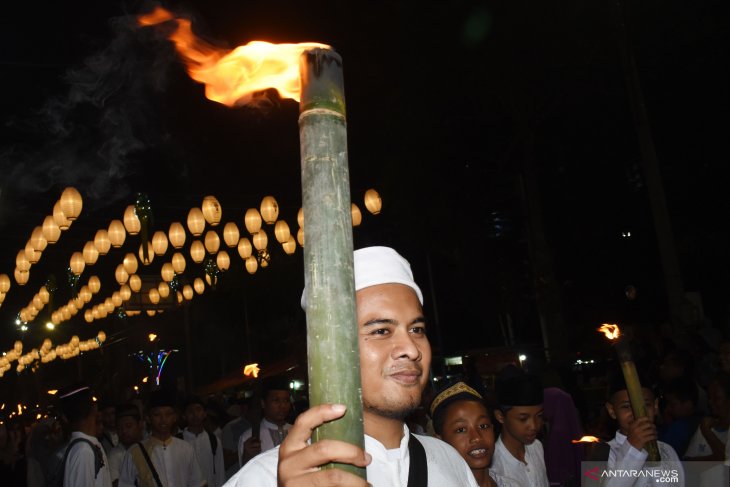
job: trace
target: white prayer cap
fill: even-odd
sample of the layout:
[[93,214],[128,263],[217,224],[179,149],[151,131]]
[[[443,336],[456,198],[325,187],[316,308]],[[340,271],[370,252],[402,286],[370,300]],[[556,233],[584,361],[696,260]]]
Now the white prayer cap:
[[[355,291],[376,285],[396,283],[405,285],[413,289],[418,297],[419,301],[423,306],[423,296],[421,290],[415,282],[409,263],[392,248],[379,246],[358,249],[354,253],[354,267]],[[302,295],[301,302],[302,308],[305,308],[306,300],[306,288]]]

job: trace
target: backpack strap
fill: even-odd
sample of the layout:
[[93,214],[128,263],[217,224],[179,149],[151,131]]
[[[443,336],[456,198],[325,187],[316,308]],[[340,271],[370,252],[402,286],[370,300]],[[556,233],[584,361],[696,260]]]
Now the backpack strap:
[[215,457],[217,450],[217,437],[213,434],[206,430],[205,431],[208,436],[211,447],[211,450],[214,457]]
[[73,446],[82,442],[87,443],[91,448],[94,455],[95,471],[95,480],[98,476],[98,473],[105,464],[99,447],[91,441],[85,438],[74,438],[67,446],[60,464],[60,468],[55,475],[62,485],[65,474],[65,469],[69,454]]
[[427,487],[428,483],[428,479],[427,460],[425,450],[420,441],[412,434],[410,436],[408,446],[410,459],[409,464],[409,470],[407,487]]
[[142,442],[138,442],[137,444],[157,485],[159,487],[163,487],[162,483],[158,474]]

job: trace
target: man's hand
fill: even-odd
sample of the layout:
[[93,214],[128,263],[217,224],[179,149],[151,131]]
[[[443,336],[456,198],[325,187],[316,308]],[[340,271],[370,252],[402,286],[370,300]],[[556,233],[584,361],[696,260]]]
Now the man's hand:
[[657,430],[655,425],[646,416],[633,421],[629,426],[628,436],[628,440],[631,445],[638,450],[642,450],[649,441],[657,440]]
[[297,420],[280,447],[278,467],[278,486],[283,487],[303,487],[307,486],[326,487],[330,486],[355,487],[364,487],[368,485],[365,480],[353,474],[336,468],[320,470],[319,467],[331,462],[349,464],[359,467],[364,467],[372,461],[370,455],[358,447],[348,443],[334,440],[322,440],[310,445],[308,442],[315,428],[327,422],[340,418],[344,415],[346,407],[342,405],[323,404],[312,408],[298,416]]
[[243,446],[244,456],[243,454],[244,463],[255,456],[261,453],[261,443],[259,439],[255,437],[250,437],[244,442]]

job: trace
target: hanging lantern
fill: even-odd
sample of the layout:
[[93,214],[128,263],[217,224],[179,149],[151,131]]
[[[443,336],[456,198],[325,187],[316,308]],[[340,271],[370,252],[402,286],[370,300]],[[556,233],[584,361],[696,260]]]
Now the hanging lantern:
[[77,309],[82,309],[85,303],[81,297],[77,295],[73,300],[73,302]]
[[371,214],[376,215],[380,213],[382,206],[382,200],[378,192],[374,189],[370,189],[366,191],[364,198],[365,205],[368,210]]
[[42,304],[46,304],[48,303],[50,298],[50,294],[46,287],[47,286],[42,286],[39,291],[38,295],[41,300]]
[[53,208],[53,219],[54,221],[61,231],[65,231],[70,227],[71,221],[67,219],[60,206],[60,202],[56,202]]
[[187,218],[187,222],[188,228],[191,234],[196,237],[201,235],[204,229],[205,224],[205,220],[202,212],[200,208],[195,207],[190,210]]
[[93,243],[96,249],[98,254],[103,256],[107,254],[111,246],[111,242],[107,230],[101,229],[96,232]]
[[258,210],[254,208],[247,209],[247,211],[244,218],[245,226],[248,232],[252,235],[258,232],[261,227],[262,220]]
[[11,286],[11,282],[9,276],[6,274],[0,274],[0,292],[3,293],[7,293],[9,290]]
[[111,313],[114,311],[115,307],[113,302],[110,297],[104,300],[104,305],[106,313]]
[[273,224],[278,217],[279,211],[278,203],[273,196],[265,196],[262,200],[260,207],[260,213],[263,220],[268,224]]
[[205,248],[203,244],[198,240],[196,240],[191,243],[190,250],[191,257],[195,263],[201,263],[205,256]]
[[206,233],[205,238],[205,247],[207,251],[211,254],[215,254],[219,250],[220,246],[220,239],[215,231],[211,230]]
[[92,310],[86,310],[84,314],[84,318],[87,323],[92,323],[94,320],[93,314]]
[[154,253],[153,248],[151,242],[147,242],[147,253],[146,257],[143,250],[144,248],[144,243],[140,244],[138,252],[139,258],[143,265],[147,265],[151,264],[154,258]]
[[38,226],[34,228],[31,234],[30,240],[32,245],[35,250],[40,252],[44,251],[48,243],[46,239],[43,234],[43,226]]
[[129,275],[136,273],[138,268],[138,262],[135,254],[131,253],[127,253],[123,260],[123,264],[124,269],[127,273]]
[[112,247],[117,248],[121,247],[123,245],[126,238],[126,231],[123,223],[119,220],[112,220],[108,228],[108,236]]
[[183,302],[184,298],[182,292],[178,291],[176,293],[176,297],[178,304],[181,304]]
[[186,262],[185,258],[182,253],[176,252],[173,256],[171,261],[173,269],[175,273],[180,274],[184,273],[186,266]]
[[213,196],[205,196],[201,206],[203,215],[206,221],[212,226],[216,226],[220,223],[222,216],[222,209],[217,199]]
[[184,244],[186,239],[186,235],[185,230],[181,223],[177,222],[173,222],[170,226],[168,234],[170,244],[176,249],[182,248]]
[[193,289],[189,284],[186,284],[183,288],[182,292],[183,296],[186,300],[190,300],[192,299],[194,294]]
[[148,309],[147,311],[146,309],[146,314],[151,317],[155,316],[156,312],[156,310],[154,310]]
[[296,248],[296,242],[293,236],[289,234],[289,237],[287,241],[282,244],[283,249],[287,255],[291,255],[295,252]]
[[39,311],[43,308],[43,304],[39,295],[36,294],[33,298],[32,300],[32,304],[35,309]]
[[94,265],[97,261],[99,256],[99,252],[94,242],[89,240],[84,246],[82,252],[83,257],[86,265]]
[[159,294],[162,299],[166,299],[169,296],[170,292],[170,286],[165,282],[160,282],[158,285],[158,290]]
[[120,286],[125,284],[129,280],[130,275],[123,264],[119,264],[116,268],[115,273],[115,278]]
[[53,244],[57,242],[60,237],[61,231],[58,225],[54,220],[53,216],[47,216],[44,220],[42,226],[42,230],[43,236],[46,240],[48,244]]
[[253,237],[253,241],[254,247],[258,250],[262,250],[266,248],[268,243],[268,238],[266,233],[262,227]]
[[298,225],[303,228],[304,224],[304,219],[303,208],[300,208],[298,212],[297,219]]
[[158,289],[153,287],[149,289],[148,293],[148,297],[150,302],[155,305],[159,303],[160,299],[160,294],[158,290]]
[[276,222],[274,231],[276,239],[280,243],[285,243],[289,239],[290,235],[290,230],[288,225],[285,220],[280,220]]
[[62,321],[68,321],[71,317],[71,313],[67,306],[63,306],[60,310],[61,311]]
[[119,293],[123,301],[128,301],[131,297],[131,288],[126,284],[125,284],[120,287]]
[[140,291],[142,282],[140,277],[136,274],[134,274],[129,277],[128,284],[132,292],[138,292]]
[[152,241],[152,248],[155,254],[159,256],[163,255],[166,253],[168,246],[168,239],[166,234],[162,231],[156,231],[153,236]]
[[78,293],[78,295],[82,300],[84,303],[88,303],[91,300],[92,294],[91,290],[90,290],[88,285],[83,285],[85,286],[82,286]]
[[92,294],[96,294],[99,292],[101,285],[99,278],[96,276],[91,276],[89,279],[88,283],[88,287]]
[[246,259],[251,256],[252,252],[252,246],[248,238],[241,238],[238,243],[238,252],[242,259]]
[[162,265],[161,272],[161,276],[164,281],[169,283],[170,282],[174,279],[175,275],[175,273],[173,267],[171,263],[165,263]]
[[97,320],[100,319],[101,315],[100,312],[99,307],[100,306],[96,305],[92,307],[91,312],[92,310],[92,315],[96,321]]
[[26,272],[30,270],[31,265],[26,255],[25,250],[20,250],[16,256],[16,269],[22,272]]
[[122,305],[123,301],[122,297],[118,291],[116,291],[112,294],[111,298],[112,302],[116,308]]
[[136,214],[134,205],[130,205],[125,208],[123,218],[124,226],[128,234],[133,236],[138,234],[141,229],[141,223]]
[[226,250],[222,250],[218,252],[216,258],[216,262],[220,270],[224,272],[228,270],[230,266],[230,259],[229,255]]
[[73,301],[67,305],[67,309],[68,309],[71,316],[75,316],[78,312],[78,306],[77,308]]
[[104,331],[99,331],[99,332],[97,335],[97,340],[102,343],[106,341],[106,335]]
[[224,228],[223,237],[225,242],[227,246],[232,248],[236,246],[239,240],[240,236],[239,230],[236,224],[232,222],[227,222]]
[[40,259],[42,254],[40,251],[36,251],[32,244],[33,243],[29,240],[26,244],[24,251],[28,260],[31,265],[36,264]]
[[61,209],[68,220],[73,222],[80,215],[83,205],[83,201],[80,193],[74,187],[68,187],[62,193],[59,201]]
[[249,273],[249,274],[253,274],[257,271],[258,265],[258,264],[257,260],[255,256],[251,256],[247,258],[245,263],[246,269]]
[[354,203],[352,203],[351,206],[351,211],[352,227],[356,227],[360,225],[362,221],[362,214],[358,206]]
[[74,252],[71,257],[70,262],[70,268],[74,275],[79,276],[83,271],[85,267],[85,262],[83,256],[81,252]]
[[200,278],[195,278],[193,285],[195,292],[201,295],[204,293],[205,289],[205,285],[202,279]]
[[303,228],[300,228],[297,233],[297,242],[298,242],[300,246],[304,247],[304,232]]

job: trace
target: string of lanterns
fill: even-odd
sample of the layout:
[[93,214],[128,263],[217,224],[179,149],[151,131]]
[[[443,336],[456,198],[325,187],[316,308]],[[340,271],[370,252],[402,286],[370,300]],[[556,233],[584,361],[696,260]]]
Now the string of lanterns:
[[15,370],[19,373],[30,366],[35,370],[37,366],[37,362],[48,363],[58,358],[65,360],[75,357],[82,353],[100,348],[106,340],[106,335],[104,331],[99,331],[95,337],[90,339],[81,341],[78,336],[73,336],[69,342],[58,345],[54,348],[50,339],[46,338],[38,349],[34,348],[29,352],[23,355],[23,345],[21,341],[16,341],[13,348],[5,352],[0,359],[0,378],[12,367],[11,363],[17,360],[18,364]]

